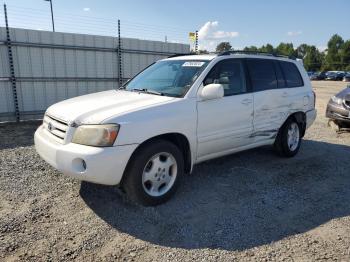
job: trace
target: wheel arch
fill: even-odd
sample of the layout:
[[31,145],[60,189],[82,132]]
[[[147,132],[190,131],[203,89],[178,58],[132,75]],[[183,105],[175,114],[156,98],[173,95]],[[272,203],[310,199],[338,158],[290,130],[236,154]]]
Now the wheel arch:
[[288,119],[293,119],[298,123],[301,128],[301,137],[304,137],[306,129],[306,116],[305,112],[301,111],[297,111],[289,115],[288,117],[285,121],[282,126],[288,121]]
[[134,157],[142,147],[146,146],[156,140],[164,140],[168,141],[172,143],[178,147],[182,153],[184,158],[184,168],[185,173],[190,173],[192,169],[193,164],[192,159],[190,142],[186,136],[180,133],[167,133],[159,135],[150,138],[144,141],[140,144],[138,146],[134,151],[129,159],[123,174],[122,179],[120,184],[123,184],[124,175],[129,165],[132,161]]

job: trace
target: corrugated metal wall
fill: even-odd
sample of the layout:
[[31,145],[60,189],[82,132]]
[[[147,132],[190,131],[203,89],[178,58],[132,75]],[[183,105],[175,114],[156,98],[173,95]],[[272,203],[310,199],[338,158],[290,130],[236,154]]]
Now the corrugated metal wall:
[[[59,101],[72,97],[84,94],[106,90],[118,87],[118,57],[117,52],[118,40],[112,37],[40,31],[20,29],[10,29],[13,56],[19,104],[18,103],[21,119],[29,119],[40,118],[47,107]],[[122,74],[124,80],[130,78],[153,62],[175,53],[188,53],[190,49],[189,45],[126,38],[122,38]],[[8,53],[6,42],[6,29],[0,27],[0,121],[14,120],[14,107],[11,83],[9,79],[10,75]]]

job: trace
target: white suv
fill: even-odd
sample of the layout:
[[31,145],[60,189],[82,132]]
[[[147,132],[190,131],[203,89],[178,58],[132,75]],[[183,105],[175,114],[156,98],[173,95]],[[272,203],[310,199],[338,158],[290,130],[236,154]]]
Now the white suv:
[[40,156],[55,168],[72,177],[91,182],[109,185],[120,185],[131,199],[144,205],[155,205],[164,202],[173,194],[184,174],[192,171],[193,165],[203,161],[240,151],[265,145],[274,145],[277,152],[286,157],[294,156],[298,151],[306,130],[316,118],[315,99],[308,76],[301,62],[273,55],[251,54],[240,52],[226,52],[218,55],[191,55],[171,57],[157,62],[148,67],[119,89],[81,96],[57,103],[48,108],[42,124],[35,133],[35,147]]

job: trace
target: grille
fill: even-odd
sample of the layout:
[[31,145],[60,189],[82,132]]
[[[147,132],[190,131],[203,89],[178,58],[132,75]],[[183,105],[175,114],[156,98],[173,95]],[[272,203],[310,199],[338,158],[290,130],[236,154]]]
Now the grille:
[[68,130],[68,123],[65,122],[61,120],[59,120],[51,116],[45,115],[43,121],[44,128],[59,141],[63,143],[65,139],[67,130]]

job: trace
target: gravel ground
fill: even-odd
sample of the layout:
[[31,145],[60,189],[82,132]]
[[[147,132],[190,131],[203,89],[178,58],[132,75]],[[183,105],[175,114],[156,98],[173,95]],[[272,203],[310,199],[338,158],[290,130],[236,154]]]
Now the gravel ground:
[[38,157],[33,146],[33,134],[39,123],[9,124],[0,126],[0,260],[11,261],[63,261],[75,259],[81,261],[232,261],[236,260],[263,261],[279,260],[298,261],[333,260],[350,261],[350,133],[337,133],[329,126],[324,116],[326,103],[331,96],[343,87],[345,83],[335,82],[314,82],[317,98],[318,117],[313,126],[308,130],[299,153],[295,158],[287,159],[277,157],[269,146],[209,161],[196,166],[193,174],[189,176],[171,201],[158,207],[146,208],[130,204],[116,188],[91,184],[74,180],[60,174]]

